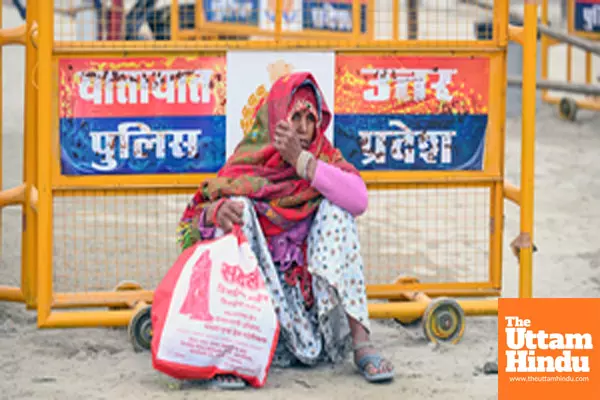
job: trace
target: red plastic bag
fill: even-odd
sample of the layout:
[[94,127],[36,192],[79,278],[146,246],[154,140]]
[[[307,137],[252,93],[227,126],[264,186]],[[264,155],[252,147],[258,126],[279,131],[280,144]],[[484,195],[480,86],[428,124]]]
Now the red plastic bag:
[[231,233],[214,240],[199,242],[184,251],[160,283],[154,294],[151,314],[153,334],[151,349],[153,368],[176,379],[187,380],[211,379],[218,374],[231,374],[245,379],[251,386],[261,387],[265,384],[279,336],[279,323],[257,259],[241,230],[237,225]]

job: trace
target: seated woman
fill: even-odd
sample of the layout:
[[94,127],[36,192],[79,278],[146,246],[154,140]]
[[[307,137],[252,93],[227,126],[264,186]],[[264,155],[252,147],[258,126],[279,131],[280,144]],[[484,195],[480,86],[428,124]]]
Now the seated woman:
[[[230,231],[234,224],[241,225],[259,261],[279,319],[282,331],[272,365],[283,367],[295,364],[314,365],[322,361],[339,363],[353,349],[356,366],[366,379],[371,382],[394,379],[394,367],[389,361],[381,357],[369,341],[369,324],[363,267],[355,218],[363,213],[367,206],[367,188],[357,170],[344,160],[340,152],[331,145],[324,134],[332,118],[319,87],[310,73],[295,73],[281,78],[274,84],[264,105],[258,110],[252,131],[246,135],[216,177],[203,183],[184,212],[177,238],[183,250],[199,240],[206,240]],[[237,388],[246,385],[242,380],[232,376],[217,376],[214,380],[221,388]]]

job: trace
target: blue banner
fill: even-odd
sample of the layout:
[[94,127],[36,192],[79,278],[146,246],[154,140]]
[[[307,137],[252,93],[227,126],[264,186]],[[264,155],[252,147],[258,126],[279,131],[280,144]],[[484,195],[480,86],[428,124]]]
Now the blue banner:
[[[301,0],[301,6],[299,1],[290,1],[283,4],[282,14],[284,24],[294,24],[295,20],[301,21],[304,29],[320,30],[332,32],[352,32],[352,4],[350,0],[322,1]],[[206,22],[217,23],[242,24],[248,26],[264,26],[268,24],[273,24],[275,15],[274,4],[270,3],[261,5],[258,0],[203,0],[205,18]],[[367,33],[367,4],[361,4],[361,33]],[[261,25],[261,17],[270,21],[264,21]]]
[[219,23],[236,23],[253,26],[258,26],[258,0],[203,0],[203,4],[206,22]]
[[[303,1],[303,16],[304,14],[303,25],[304,29],[308,29],[338,32],[352,32],[353,27],[352,4],[339,3],[335,2],[325,2]],[[367,6],[363,4],[361,7],[360,27],[361,33],[366,33],[367,27]]]
[[588,0],[587,1],[583,0],[575,0],[574,27],[576,31],[588,33],[600,33],[600,1]]
[[468,170],[483,170],[486,126],[488,119],[487,115],[398,115],[336,115],[334,128],[335,134],[335,146],[339,148],[345,158],[361,171],[420,170],[453,171]]
[[98,175],[184,173],[214,173],[225,163],[225,116],[202,116],[198,117],[178,116],[179,117],[103,118],[61,118],[60,123],[61,168],[63,175]]

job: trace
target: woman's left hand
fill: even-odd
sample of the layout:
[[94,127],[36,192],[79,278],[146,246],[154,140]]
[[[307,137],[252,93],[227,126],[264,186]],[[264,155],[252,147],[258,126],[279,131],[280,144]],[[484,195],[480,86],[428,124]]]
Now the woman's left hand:
[[284,160],[295,167],[299,156],[302,151],[302,147],[299,138],[293,131],[289,123],[281,121],[276,125],[274,146],[279,152]]

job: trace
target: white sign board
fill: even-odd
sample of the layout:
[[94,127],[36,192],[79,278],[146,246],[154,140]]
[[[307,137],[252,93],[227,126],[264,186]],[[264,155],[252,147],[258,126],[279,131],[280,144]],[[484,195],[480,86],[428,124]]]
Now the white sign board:
[[[244,129],[251,121],[245,120],[243,115],[248,115],[248,110],[253,107],[254,100],[262,95],[266,95],[275,81],[281,76],[288,73],[300,71],[308,71],[312,73],[323,93],[327,105],[333,114],[334,100],[334,88],[335,56],[333,52],[292,52],[228,51],[227,56],[227,108],[226,113],[227,147],[227,158],[231,155],[236,146],[243,137]],[[333,118],[325,134],[328,139],[333,142],[333,127],[334,123]]]

